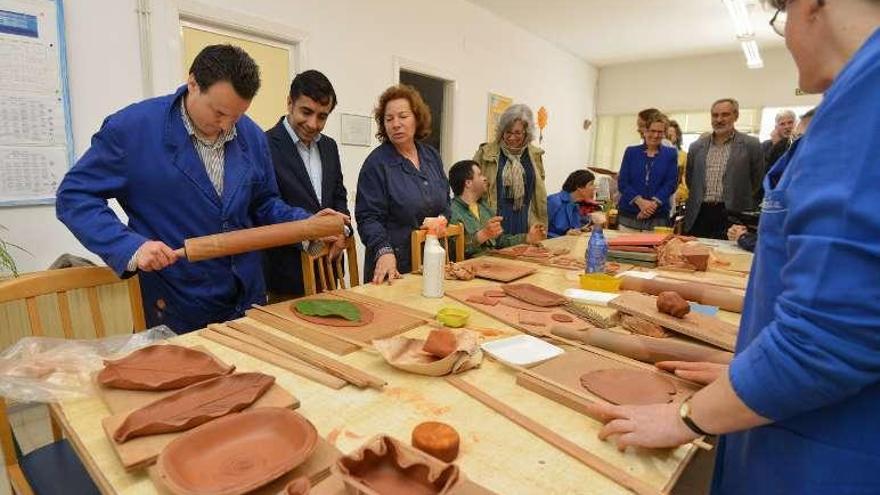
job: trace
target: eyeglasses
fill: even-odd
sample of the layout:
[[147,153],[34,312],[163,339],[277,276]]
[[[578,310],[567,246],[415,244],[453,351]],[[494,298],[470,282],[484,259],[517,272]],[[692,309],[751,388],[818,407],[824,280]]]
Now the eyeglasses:
[[783,4],[783,7],[777,9],[775,13],[770,20],[769,23],[772,28],[777,35],[784,37],[785,35],[785,27],[787,15],[784,9],[786,4]]

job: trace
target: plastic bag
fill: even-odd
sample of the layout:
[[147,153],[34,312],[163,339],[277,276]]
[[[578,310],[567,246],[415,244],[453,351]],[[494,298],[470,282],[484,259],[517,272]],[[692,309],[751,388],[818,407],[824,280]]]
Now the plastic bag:
[[164,324],[130,335],[121,335],[99,339],[79,340],[45,337],[27,337],[23,338],[0,354],[0,394],[7,399],[24,402],[55,402],[95,395],[96,391],[92,377],[95,372],[103,368],[105,359],[116,358],[135,350],[177,335]]

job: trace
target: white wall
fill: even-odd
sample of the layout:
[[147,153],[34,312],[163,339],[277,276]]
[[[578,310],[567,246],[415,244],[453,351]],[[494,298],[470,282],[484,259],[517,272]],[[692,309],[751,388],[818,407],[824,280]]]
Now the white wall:
[[[452,151],[455,159],[470,158],[485,136],[487,93],[492,90],[534,107],[546,106],[550,121],[544,135],[548,190],[557,190],[571,170],[588,162],[589,135],[582,130],[583,119],[595,117],[594,97],[597,72],[587,63],[464,0],[386,0],[381,2],[306,0],[291,1],[271,0],[216,0],[206,12],[241,24],[256,23],[303,39],[301,69],[314,68],[324,71],[332,81],[341,101],[324,132],[338,138],[340,112],[370,113],[380,92],[394,82],[395,60],[406,59],[456,81]],[[143,97],[135,0],[80,0],[65,3],[74,134],[77,157],[84,152],[92,135],[107,114]],[[55,218],[53,206],[0,209],[0,223],[9,227],[8,240],[26,247],[34,256],[16,255],[23,271],[43,269],[60,253],[88,254]],[[175,88],[181,69],[178,8],[199,10],[205,6],[185,0],[151,0],[154,74],[152,80],[158,94]],[[353,199],[358,170],[369,148],[342,147],[344,178]],[[279,102],[279,116],[284,110],[284,102]]]
[[644,108],[655,107],[667,112],[687,111],[705,109],[707,113],[712,102],[723,97],[735,97],[743,108],[758,108],[768,106],[794,106],[813,105],[819,101],[819,97],[814,95],[795,96],[795,90],[798,85],[796,67],[788,51],[782,47],[761,52],[765,66],[761,69],[752,70],[747,68],[741,52],[730,53],[623,64],[602,67],[599,73],[598,96],[598,114],[634,114]]

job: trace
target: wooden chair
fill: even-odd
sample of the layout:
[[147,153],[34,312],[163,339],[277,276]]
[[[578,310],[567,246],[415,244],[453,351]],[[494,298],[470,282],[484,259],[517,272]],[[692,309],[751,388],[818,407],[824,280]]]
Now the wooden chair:
[[[3,333],[3,348],[25,336],[49,336],[67,338],[105,337],[108,333],[106,314],[115,322],[112,312],[101,306],[101,299],[124,299],[131,313],[123,319],[131,323],[124,331],[128,333],[146,328],[137,276],[121,281],[108,267],[78,267],[27,274],[0,283],[0,305],[4,310],[5,322],[10,323]],[[56,418],[50,407],[50,418],[54,441],[22,456],[9,422],[6,401],[0,397],[0,443],[5,459],[6,469],[13,491],[20,494],[47,493],[99,493],[68,442],[64,440]],[[117,284],[123,284],[128,296],[116,297],[119,293]]]
[[[442,238],[446,252],[447,262],[449,259],[449,237],[453,238],[455,245],[455,261],[463,261],[465,258],[464,250],[465,246],[465,230],[463,224],[451,224],[446,227],[446,236]],[[423,229],[413,230],[411,237],[411,248],[412,272],[417,272],[421,270],[422,262],[422,247],[426,239],[428,231]]]
[[[329,258],[329,246],[324,245],[320,252],[314,255],[310,254],[305,250],[301,250],[301,261],[304,291],[305,295],[310,295],[339,288],[345,288],[343,255],[332,262]],[[349,280],[349,287],[359,286],[359,275],[355,236],[349,236],[346,242],[345,257],[347,257]]]

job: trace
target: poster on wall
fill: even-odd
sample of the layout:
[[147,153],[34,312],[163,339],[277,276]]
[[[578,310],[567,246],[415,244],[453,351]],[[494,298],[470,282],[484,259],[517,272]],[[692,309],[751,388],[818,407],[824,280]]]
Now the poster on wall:
[[487,136],[486,141],[491,142],[495,140],[495,132],[501,116],[505,110],[513,104],[513,99],[508,97],[493,93],[489,93],[488,104],[487,131]]
[[61,0],[0,0],[0,206],[11,206],[54,203],[56,190],[62,178],[73,162],[73,149],[67,83],[63,13]]

